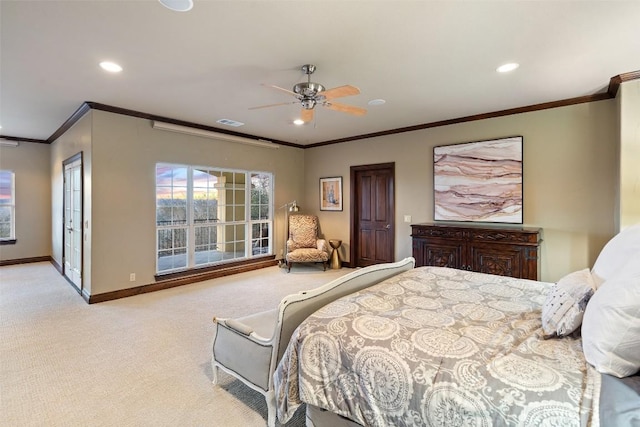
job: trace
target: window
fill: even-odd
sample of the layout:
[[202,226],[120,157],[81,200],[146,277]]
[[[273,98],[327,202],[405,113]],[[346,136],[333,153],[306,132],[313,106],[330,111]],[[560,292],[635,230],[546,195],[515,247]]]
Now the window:
[[158,164],[156,170],[157,273],[162,273],[238,260],[272,253],[273,218],[272,199],[272,174],[263,172],[252,172],[180,165]]
[[4,170],[0,170],[0,241],[15,240],[15,175],[12,171]]

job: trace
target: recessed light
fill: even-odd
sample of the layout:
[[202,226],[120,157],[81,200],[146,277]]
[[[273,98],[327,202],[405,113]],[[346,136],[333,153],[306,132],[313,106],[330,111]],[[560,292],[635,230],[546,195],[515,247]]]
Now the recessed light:
[[193,7],[193,0],[158,0],[162,5],[171,10],[181,12],[185,12],[191,10]]
[[512,71],[518,68],[520,64],[516,63],[508,63],[500,66],[496,69],[497,72],[504,73]]
[[368,102],[368,105],[372,106],[376,106],[385,104],[387,102],[383,99],[373,99]]
[[294,124],[299,126],[304,124],[305,122],[301,119],[295,119],[293,122]]
[[120,72],[124,69],[121,66],[113,62],[108,61],[104,61],[99,64],[101,68],[107,71],[117,73],[115,72]]

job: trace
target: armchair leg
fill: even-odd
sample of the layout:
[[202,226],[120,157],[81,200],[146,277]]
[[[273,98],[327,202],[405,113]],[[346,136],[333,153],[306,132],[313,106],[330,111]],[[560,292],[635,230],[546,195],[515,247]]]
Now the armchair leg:
[[287,262],[288,270],[287,272],[290,272],[293,262],[289,261]]

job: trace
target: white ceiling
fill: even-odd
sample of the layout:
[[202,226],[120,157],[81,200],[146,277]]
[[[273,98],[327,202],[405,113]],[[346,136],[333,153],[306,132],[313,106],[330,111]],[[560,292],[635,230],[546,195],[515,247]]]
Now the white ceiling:
[[[270,1],[230,1],[196,0],[190,12],[172,12],[155,0],[112,1],[0,1],[0,135],[47,140],[86,101],[303,145],[605,92],[612,77],[640,69],[640,1],[330,1],[326,0]],[[315,121],[299,127],[291,124],[301,110],[296,104],[249,111],[252,106],[292,101],[292,96],[261,85],[272,84],[289,89],[296,83],[307,80],[300,67],[307,62],[318,66],[312,80],[329,88],[349,84],[359,87],[362,93],[339,101],[368,109],[368,115],[360,117],[316,107]],[[108,74],[97,66],[103,59],[118,62],[125,70],[118,75]],[[522,65],[510,74],[497,74],[496,67],[512,60]],[[235,129],[215,122],[219,119],[232,119],[246,124]],[[367,106],[368,101],[381,98],[387,101],[383,106]]]

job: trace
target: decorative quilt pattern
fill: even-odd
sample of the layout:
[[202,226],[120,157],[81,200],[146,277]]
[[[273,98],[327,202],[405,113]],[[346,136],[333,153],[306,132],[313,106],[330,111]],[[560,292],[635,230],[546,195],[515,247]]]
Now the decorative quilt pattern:
[[584,361],[580,338],[568,337],[544,340],[541,325],[541,307],[552,284],[438,267],[420,267],[393,277],[377,285],[330,303],[305,320],[294,333],[274,376],[279,420],[284,424],[302,403],[318,406],[368,426],[598,426],[599,374]]

